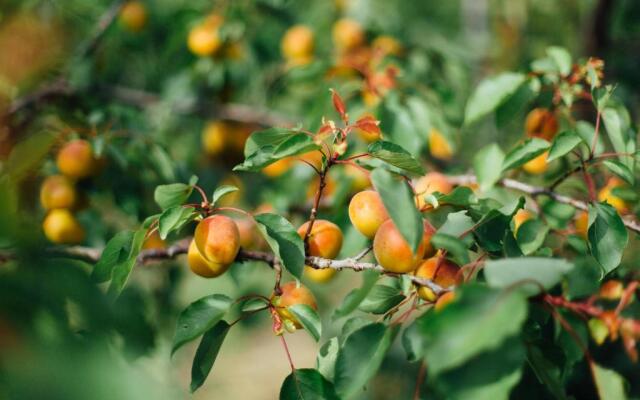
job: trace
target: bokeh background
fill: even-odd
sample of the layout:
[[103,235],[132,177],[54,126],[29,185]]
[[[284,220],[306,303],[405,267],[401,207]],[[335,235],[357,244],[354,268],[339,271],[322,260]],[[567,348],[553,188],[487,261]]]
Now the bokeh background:
[[[308,166],[294,165],[281,174],[233,174],[230,169],[242,159],[242,145],[247,133],[259,127],[255,113],[270,109],[272,121],[293,121],[313,131],[324,116],[332,114],[328,88],[337,88],[359,114],[369,109],[360,76],[341,72],[331,36],[332,25],[340,18],[353,18],[364,27],[368,42],[384,34],[399,41],[403,51],[392,61],[401,73],[380,114],[383,131],[405,128],[407,148],[425,151],[424,125],[403,121],[404,93],[423,99],[420,112],[439,125],[458,151],[446,168],[452,171],[466,171],[474,151],[493,140],[508,147],[522,136],[523,110],[514,110],[509,122],[488,121],[471,132],[460,130],[465,102],[478,79],[504,70],[524,70],[550,46],[564,46],[576,59],[594,56],[605,60],[608,82],[618,83],[617,94],[626,101],[635,121],[640,109],[640,2],[633,0],[337,0],[311,1],[291,0],[215,1],[193,0],[142,0],[147,12],[145,27],[133,31],[120,21],[109,27],[93,51],[83,50],[111,2],[94,0],[3,0],[0,4],[0,117],[0,164],[4,175],[19,168],[19,185],[0,184],[0,246],[19,246],[21,261],[0,263],[0,398],[92,399],[187,398],[195,342],[169,357],[176,315],[190,302],[215,291],[234,297],[253,292],[269,295],[274,273],[260,263],[236,265],[223,277],[209,281],[190,274],[182,258],[137,267],[124,293],[114,305],[88,278],[89,263],[56,259],[41,252],[47,245],[40,228],[44,212],[38,204],[39,182],[56,170],[51,153],[70,137],[89,137],[109,161],[98,175],[79,185],[89,205],[76,214],[86,231],[85,245],[100,248],[121,229],[134,229],[148,216],[160,211],[152,198],[156,185],[187,181],[193,173],[208,191],[225,182],[241,189],[226,202],[250,210],[266,206],[288,215],[294,223],[302,223],[314,181]],[[264,314],[243,321],[232,330],[205,385],[192,396],[197,399],[275,399],[289,368],[285,355]],[[410,397],[417,371],[406,363],[398,343],[363,397],[367,399],[397,399]],[[225,53],[214,58],[193,56],[186,45],[189,31],[213,12],[224,16]],[[280,42],[288,27],[304,23],[315,32],[315,57],[307,65],[290,69],[280,52]],[[329,203],[321,212],[345,228],[346,240],[342,255],[351,256],[366,243],[349,226],[344,204],[353,176],[336,176]],[[223,105],[239,105],[241,123],[222,151],[210,155],[203,149],[202,136],[210,122],[219,119]],[[339,278],[326,285],[310,284],[319,300],[322,317],[328,321],[345,294],[362,280],[357,273],[341,272]],[[12,106],[61,76],[66,76],[73,96],[47,97],[7,120]],[[307,334],[298,332],[287,337],[297,367],[313,367],[318,346]],[[39,137],[27,151],[11,156],[14,145],[28,137]],[[535,390],[534,377],[525,376],[518,390]]]

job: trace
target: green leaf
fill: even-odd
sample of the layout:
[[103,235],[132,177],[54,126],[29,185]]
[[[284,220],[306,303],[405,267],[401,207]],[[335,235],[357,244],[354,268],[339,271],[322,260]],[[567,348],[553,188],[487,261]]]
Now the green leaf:
[[557,135],[554,139],[551,146],[547,160],[548,163],[556,159],[564,156],[573,150],[577,146],[581,143],[584,143],[581,137],[574,131],[570,130],[571,131],[564,131]]
[[[297,155],[320,149],[320,146],[315,143],[313,138],[303,133],[295,132],[284,133],[279,131],[259,139],[253,137],[259,133],[252,134],[245,145],[245,153],[246,157],[243,163],[234,167],[233,171],[258,171],[267,166],[283,158]],[[247,149],[257,147],[254,152],[247,154]],[[255,140],[251,141],[252,137]]]
[[415,253],[422,241],[423,232],[424,228],[421,214],[417,209],[415,203],[413,193],[406,181],[382,168],[376,168],[370,175],[373,186],[380,195],[386,210],[390,216],[398,230]]
[[284,267],[293,275],[297,278],[301,279],[304,267],[305,256],[304,247],[304,243],[291,223],[283,217],[279,215],[269,213],[265,213],[254,216],[258,228],[274,253],[282,262]]
[[589,219],[588,240],[590,244],[591,253],[603,268],[605,274],[611,272],[620,264],[624,250],[628,241],[628,234],[621,218],[613,207],[606,203],[596,203],[589,206]]
[[365,384],[373,377],[379,368],[397,332],[397,327],[388,327],[381,323],[374,323],[365,326],[351,333],[338,353],[335,368],[335,376],[334,381],[337,392],[341,398],[348,399],[355,397],[362,389]]
[[314,369],[296,369],[284,380],[280,393],[280,400],[339,400],[332,383],[327,380],[321,373]]
[[[636,151],[634,138],[629,138],[628,132],[629,130],[628,115],[625,119],[625,117],[620,110],[612,108],[605,108],[602,114],[602,118],[608,136],[613,146],[614,150],[618,153],[633,153]],[[631,170],[634,171],[634,158],[630,156],[619,156],[619,160]]]
[[418,319],[418,328],[423,337],[424,342],[424,354],[430,373],[434,378],[446,371],[462,365],[469,360],[483,352],[498,348],[506,339],[515,335],[519,332],[527,314],[527,301],[518,291],[504,291],[494,290],[478,284],[472,284],[458,288],[456,300],[437,313],[428,313]]
[[369,145],[367,151],[372,157],[377,158],[386,162],[393,166],[410,173],[417,175],[425,175],[425,170],[420,164],[410,153],[400,146],[391,142],[380,140]]
[[191,194],[193,190],[193,186],[182,183],[173,183],[175,184],[161,185],[155,188],[154,195],[154,201],[164,210],[184,204]]
[[617,160],[605,160],[603,163],[610,171],[627,182],[631,185],[634,185],[635,177],[633,173],[626,165],[621,162]]
[[474,157],[473,164],[474,171],[477,177],[480,188],[484,191],[490,188],[500,179],[502,166],[505,156],[503,152],[497,144],[493,143],[482,148]]
[[460,238],[438,232],[431,237],[431,244],[438,249],[445,249],[449,254],[453,256],[453,260],[459,265],[465,265],[470,262],[467,245]]
[[235,192],[239,190],[237,187],[230,185],[223,185],[215,189],[212,197],[212,201],[213,205],[214,205],[224,196],[230,193]]
[[459,186],[454,189],[450,193],[446,194],[442,194],[437,191],[436,200],[440,205],[449,205],[461,207],[467,207],[478,203],[478,199],[472,189],[466,186]]
[[407,356],[408,362],[414,362],[419,361],[423,358],[424,354],[424,346],[425,348],[424,338],[421,334],[418,325],[417,321],[415,321],[404,330],[402,337],[402,344]]
[[201,335],[205,332],[209,330],[221,320],[232,304],[232,300],[227,296],[219,294],[214,294],[202,298],[192,303],[179,314],[177,321],[177,326],[172,345],[172,354],[183,345]]
[[517,242],[524,255],[529,255],[535,252],[544,242],[548,232],[549,228],[545,223],[538,219],[530,219],[521,224],[516,235]]
[[339,341],[338,337],[333,337],[322,345],[319,350],[316,360],[316,366],[319,372],[329,380],[333,381],[335,368],[335,364],[337,357],[338,352],[340,348]]
[[529,345],[527,348],[527,360],[539,381],[546,387],[556,400],[567,400],[562,379],[562,368],[556,362],[545,355],[542,348],[534,345]]
[[405,297],[397,287],[393,287],[386,285],[380,284],[374,286],[367,296],[362,302],[358,308],[362,311],[374,314],[383,314],[401,302]]
[[525,82],[526,78],[525,74],[507,72],[484,80],[480,83],[471,96],[466,106],[464,125],[468,126],[488,114],[492,112],[518,90],[519,87]]
[[210,372],[216,359],[223,342],[230,329],[230,325],[224,321],[220,321],[204,334],[194,356],[191,373],[191,380],[190,389],[192,393],[196,391],[203,384]]
[[558,70],[562,76],[567,76],[571,72],[572,68],[572,59],[570,54],[564,47],[553,46],[546,49],[546,51],[550,59],[554,61],[554,62],[558,68]]
[[489,286],[497,288],[507,288],[513,285],[519,285],[525,291],[527,295],[534,295],[540,293],[540,286],[545,289],[550,289],[559,282],[568,273],[572,270],[574,265],[565,260],[560,259],[533,257],[521,257],[487,261],[484,268],[484,274]]
[[95,282],[100,283],[110,280],[114,269],[119,263],[126,262],[131,252],[131,246],[134,235],[133,231],[128,230],[117,233],[106,245],[97,263],[96,263],[91,276]]
[[598,292],[603,274],[600,264],[591,256],[584,256],[575,259],[574,262],[575,266],[566,277],[566,295],[568,299],[583,298]]
[[309,306],[305,304],[295,304],[287,308],[290,312],[298,321],[309,334],[313,337],[316,342],[318,342],[321,336],[322,328],[321,321],[319,316],[315,310]]
[[445,234],[451,236],[458,237],[462,234],[470,229],[474,226],[474,222],[467,214],[467,210],[462,210],[464,211],[460,211],[448,214],[445,223],[436,231],[440,234]]
[[194,220],[198,215],[198,214],[193,207],[185,207],[178,205],[167,209],[159,216],[158,232],[160,237],[164,240],[168,235],[170,233],[178,230],[188,223]]
[[283,128],[271,128],[266,130],[253,132],[245,143],[244,156],[247,157],[264,147],[269,146],[274,148],[291,136],[296,134],[296,132],[292,130]]
[[517,146],[506,155],[502,167],[502,172],[519,167],[543,153],[549,148],[549,143],[543,139],[535,138],[531,138]]
[[363,282],[361,287],[353,289],[347,294],[342,302],[334,311],[332,317],[334,320],[348,315],[358,308],[358,307],[374,286],[380,276],[378,272],[370,270],[362,272],[362,278]]
[[623,378],[616,372],[610,369],[604,368],[595,363],[592,367],[593,375],[600,400],[624,400],[628,398],[625,392],[625,386]]
[[134,232],[128,251],[126,251],[127,257],[122,260],[122,262],[118,262],[112,269],[111,280],[108,293],[118,296],[126,284],[133,268],[136,264],[137,258],[141,250],[147,231],[146,229],[142,228]]

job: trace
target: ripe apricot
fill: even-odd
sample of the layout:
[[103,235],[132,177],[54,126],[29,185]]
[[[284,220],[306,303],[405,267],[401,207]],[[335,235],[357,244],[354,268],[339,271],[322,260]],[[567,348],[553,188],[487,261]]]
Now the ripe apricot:
[[45,218],[43,224],[43,228],[45,235],[51,242],[61,244],[77,244],[83,241],[85,236],[85,231],[78,221],[68,209],[54,209],[49,212]]
[[288,157],[279,160],[267,166],[262,169],[262,173],[270,178],[274,178],[278,177],[282,175],[289,170],[294,163],[294,158]]
[[438,129],[432,128],[429,135],[429,150],[432,156],[437,159],[441,160],[446,161],[450,160],[453,154],[452,148],[449,142],[445,137]]
[[623,186],[624,184],[621,180],[615,177],[613,177],[608,180],[606,185],[599,191],[598,196],[598,200],[601,202],[606,202],[617,210],[621,214],[626,214],[629,210],[629,206],[626,201],[615,195],[612,193],[612,189]]
[[240,244],[241,248],[249,249],[254,248],[261,248],[265,243],[263,238],[259,232],[256,224],[254,220],[250,218],[244,217],[234,219],[239,231]]
[[375,52],[383,56],[391,55],[394,56],[400,56],[403,50],[402,46],[399,41],[394,38],[386,35],[382,35],[375,38],[372,42],[371,46]]
[[194,54],[201,57],[205,57],[214,55],[219,50],[222,48],[223,42],[219,35],[218,28],[220,27],[215,23],[209,23],[205,22],[193,27],[189,33],[187,43],[189,50]]
[[548,167],[547,160],[548,155],[548,151],[547,151],[534,158],[523,165],[523,169],[528,173],[534,175],[538,175],[542,174],[547,171]]
[[416,252],[414,253],[391,219],[387,219],[378,229],[375,235],[373,245],[373,250],[376,260],[385,270],[396,273],[406,273],[415,270],[423,256],[425,251],[424,242],[421,242]]
[[281,286],[282,294],[272,300],[274,305],[275,305],[278,313],[283,319],[291,321],[297,329],[301,329],[302,326],[297,319],[287,309],[287,307],[298,304],[303,304],[307,305],[317,311],[317,305],[315,297],[310,290],[305,287],[294,282],[289,282]]
[[314,50],[314,33],[309,27],[302,25],[296,25],[287,30],[281,41],[281,52],[284,57],[291,60],[295,60],[308,59],[312,54]]
[[195,230],[194,237],[197,247],[200,252],[207,261],[219,264],[227,265],[233,263],[238,253],[240,245],[240,240],[238,227],[232,219],[223,215],[215,215],[206,218],[199,222]]
[[[313,225],[308,241],[308,250],[310,256],[316,256],[324,258],[333,259],[339,254],[343,240],[343,236],[339,227],[330,221],[324,220],[316,220]],[[306,265],[304,274],[312,280],[319,283],[325,282],[332,278],[337,271],[333,269],[315,269]],[[298,233],[303,239],[310,223],[308,221],[299,227]]]
[[618,280],[609,280],[602,284],[599,291],[599,295],[602,299],[611,300],[618,300],[622,297],[624,290],[624,286],[622,282]]
[[166,246],[166,242],[162,239],[161,238],[158,231],[156,230],[150,235],[146,238],[143,244],[142,248],[145,249],[164,249],[168,246]]
[[189,246],[187,257],[188,264],[192,272],[202,277],[211,278],[216,277],[224,273],[229,268],[230,264],[220,264],[206,260],[199,251],[197,246],[195,240],[192,240]]
[[202,145],[206,153],[213,156],[221,153],[224,149],[228,141],[233,129],[230,123],[223,121],[213,121],[206,124],[201,136]]
[[436,301],[434,308],[436,312],[440,311],[450,303],[454,301],[456,296],[455,297],[455,292],[451,291],[447,292],[446,292],[439,297]]
[[127,1],[123,6],[120,12],[119,18],[121,22],[125,27],[131,31],[136,32],[141,31],[144,27],[146,23],[147,19],[147,14],[145,6],[139,1]]
[[380,225],[389,218],[389,216],[379,195],[375,190],[365,190],[354,195],[350,202],[348,210],[349,216],[352,223],[357,230],[369,239],[373,239]]
[[364,44],[365,40],[365,33],[360,23],[351,19],[344,18],[337,21],[332,28],[332,33],[333,41],[338,50],[342,52],[352,50]]
[[351,190],[356,192],[364,190],[372,186],[371,184],[368,172],[364,170],[353,165],[345,164],[343,170],[346,176],[352,179]]
[[[430,279],[435,283],[445,289],[446,289],[458,283],[458,277],[459,267],[454,263],[439,255],[435,256],[423,261],[416,270],[415,275],[418,277],[426,279]],[[437,297],[435,293],[429,287],[423,286],[418,287],[418,294],[423,300],[434,302]]]
[[575,226],[576,234],[580,236],[587,241],[588,235],[588,212],[584,211],[580,211],[575,218]]
[[517,232],[520,226],[526,221],[533,218],[534,214],[530,211],[525,209],[519,209],[513,217],[514,227],[514,232]]
[[439,192],[443,194],[448,194],[453,189],[453,185],[448,180],[445,175],[437,172],[431,172],[414,182],[414,188],[417,195],[417,199],[416,201],[418,208],[424,207],[426,203],[424,199],[425,196],[435,192]]
[[73,208],[77,201],[76,191],[72,182],[64,176],[60,175],[46,177],[41,187],[40,194],[40,201],[43,208],[47,210],[62,208]]
[[548,109],[542,108],[536,108],[528,113],[525,123],[525,131],[528,137],[538,137],[549,141],[553,139],[558,130],[558,122],[554,113]]
[[75,179],[79,179],[87,177],[94,173],[96,168],[96,160],[94,156],[91,144],[87,140],[77,139],[69,142],[62,147],[58,153],[56,161],[58,169],[61,173],[70,178]]

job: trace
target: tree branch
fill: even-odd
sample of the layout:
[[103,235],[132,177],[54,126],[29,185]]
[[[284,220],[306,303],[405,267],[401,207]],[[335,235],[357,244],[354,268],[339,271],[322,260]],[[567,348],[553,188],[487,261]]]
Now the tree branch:
[[[498,185],[508,189],[519,191],[530,195],[533,197],[545,195],[560,203],[567,204],[584,211],[588,211],[588,203],[553,191],[547,188],[530,185],[516,180],[506,178],[498,181]],[[477,183],[477,178],[473,175],[468,175],[448,176],[447,178],[452,184],[459,185],[468,185]],[[640,234],[640,223],[631,216],[622,217],[624,225],[630,230]]]

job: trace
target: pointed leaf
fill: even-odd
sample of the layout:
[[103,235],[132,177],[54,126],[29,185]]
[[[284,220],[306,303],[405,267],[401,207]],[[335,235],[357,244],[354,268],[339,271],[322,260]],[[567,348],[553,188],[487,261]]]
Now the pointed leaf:
[[316,342],[318,342],[321,336],[322,331],[322,327],[320,317],[314,309],[309,306],[305,304],[296,304],[288,307],[287,308],[289,311],[298,321],[309,334],[313,337]]
[[497,144],[493,143],[481,149],[474,158],[473,165],[479,184],[482,190],[486,190],[493,186],[500,178],[502,166],[505,156],[503,152]]
[[212,204],[216,204],[222,197],[230,193],[231,193],[235,192],[239,190],[237,187],[230,185],[224,185],[217,187],[212,196]]
[[417,175],[424,175],[425,171],[423,167],[420,164],[410,153],[400,146],[388,141],[379,140],[369,145],[367,152],[373,157],[384,161],[404,171]]
[[219,294],[214,294],[202,298],[192,303],[180,313],[178,317],[176,330],[172,346],[172,354],[184,344],[194,339],[210,329],[220,321],[231,306],[232,301],[229,297]]
[[625,225],[615,209],[610,205],[606,203],[596,203],[589,206],[589,221],[588,238],[592,254],[604,269],[605,274],[611,272],[620,264],[624,250],[628,241],[628,235]]
[[549,143],[542,139],[536,138],[532,138],[527,140],[523,143],[517,146],[506,155],[503,163],[502,170],[504,172],[521,166],[543,153],[549,148]]
[[193,186],[182,183],[173,183],[175,184],[161,185],[156,188],[154,194],[154,200],[163,210],[184,204],[191,194],[193,190]]
[[484,274],[489,286],[497,288],[507,288],[515,284],[520,285],[527,295],[534,295],[540,293],[540,287],[546,289],[550,289],[561,281],[561,279],[573,269],[573,265],[566,260],[549,258],[531,257],[520,257],[486,261],[484,269]]
[[525,82],[526,78],[525,74],[515,73],[504,73],[481,81],[471,96],[466,106],[464,125],[468,126],[488,114],[492,112],[518,90],[519,87]]
[[203,384],[210,372],[217,357],[218,353],[227,334],[230,329],[230,325],[224,321],[220,321],[203,335],[202,339],[196,351],[193,361],[191,373],[191,380],[190,389],[192,393],[196,391]]
[[584,143],[581,137],[574,131],[571,130],[562,132],[555,137],[553,141],[547,158],[547,162],[550,162],[556,159],[564,156],[573,150],[577,146],[581,143]]
[[305,255],[304,248],[304,243],[291,223],[283,217],[275,214],[265,213],[254,217],[260,231],[274,253],[282,262],[284,267],[297,278],[301,279],[304,266]]
[[316,369],[296,369],[284,381],[280,391],[280,400],[339,400],[334,388],[333,384],[324,377]]

